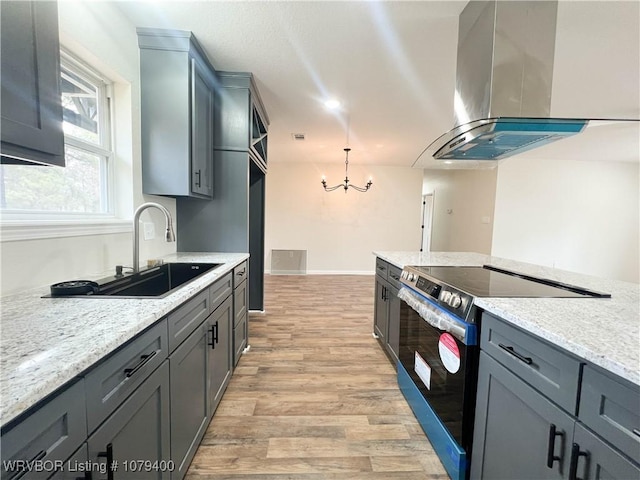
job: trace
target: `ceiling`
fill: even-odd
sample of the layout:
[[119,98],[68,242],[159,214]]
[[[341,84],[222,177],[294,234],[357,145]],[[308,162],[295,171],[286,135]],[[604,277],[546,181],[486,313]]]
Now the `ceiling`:
[[[332,2],[319,1],[293,2],[266,1],[248,2],[189,1],[119,2],[119,7],[135,26],[191,30],[205,50],[213,66],[219,71],[247,71],[253,73],[269,117],[269,162],[298,162],[321,163],[344,162],[343,148],[348,144],[352,149],[349,157],[350,163],[395,166],[411,166],[428,144],[453,126],[453,102],[455,78],[458,18],[467,1],[423,1],[381,2],[350,1]],[[343,104],[339,110],[331,111],[323,105],[328,98],[335,98]],[[305,134],[305,140],[293,140],[292,134]]]

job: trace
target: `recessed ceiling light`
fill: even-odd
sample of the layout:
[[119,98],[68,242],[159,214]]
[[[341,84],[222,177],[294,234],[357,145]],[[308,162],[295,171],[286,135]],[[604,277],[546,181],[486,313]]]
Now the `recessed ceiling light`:
[[334,99],[330,99],[324,102],[325,107],[331,110],[335,110],[339,108],[341,104],[340,103],[338,100]]

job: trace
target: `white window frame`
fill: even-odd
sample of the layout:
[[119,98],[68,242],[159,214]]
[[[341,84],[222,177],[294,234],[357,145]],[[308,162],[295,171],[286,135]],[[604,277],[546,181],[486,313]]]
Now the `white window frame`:
[[52,212],[42,211],[18,212],[4,209],[0,218],[1,233],[0,242],[63,237],[120,233],[131,232],[131,222],[116,217],[114,196],[116,177],[115,173],[114,132],[112,121],[114,114],[113,89],[112,82],[76,57],[65,49],[61,47],[61,65],[93,84],[98,85],[104,100],[99,107],[100,134],[99,145],[66,135],[64,141],[66,145],[93,153],[105,157],[107,162],[102,162],[102,171],[101,200],[107,204],[104,212],[96,213]]

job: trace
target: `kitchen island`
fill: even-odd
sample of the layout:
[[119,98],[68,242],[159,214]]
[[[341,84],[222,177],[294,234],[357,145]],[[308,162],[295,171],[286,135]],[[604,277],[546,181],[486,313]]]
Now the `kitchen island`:
[[2,322],[0,336],[0,422],[3,427],[61,387],[75,379],[92,366],[187,301],[230,272],[250,256],[243,253],[177,253],[164,258],[164,262],[188,262],[221,263],[218,267],[204,274],[163,298],[126,299],[114,298],[40,298],[49,292],[45,288],[5,297],[1,299]]
[[[518,471],[528,478],[638,478],[640,474],[640,297],[638,284],[609,280],[473,253],[376,252],[376,305],[387,304],[387,316],[376,306],[374,332],[387,330],[382,345],[397,366],[399,387],[452,479],[508,478]],[[577,291],[564,294],[548,290],[537,297],[527,296],[532,290],[515,288],[517,274],[546,280],[610,295],[610,299],[585,296]],[[511,289],[498,288],[508,277],[477,275],[480,269],[408,269],[401,274],[402,267],[478,267],[487,265],[516,274]],[[462,381],[465,386],[458,397],[454,392]],[[472,314],[466,315],[468,305],[474,305]],[[439,309],[438,303],[453,309]],[[446,277],[450,283],[437,284]],[[499,294],[513,294],[504,298]]]

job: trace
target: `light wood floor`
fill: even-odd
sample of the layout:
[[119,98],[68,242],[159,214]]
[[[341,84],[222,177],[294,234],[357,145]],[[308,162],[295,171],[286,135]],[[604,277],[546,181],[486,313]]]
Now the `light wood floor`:
[[242,357],[188,472],[187,480],[251,479],[387,479],[444,479],[448,478],[397,386],[394,369],[376,340],[372,337],[374,282],[373,276],[265,276],[265,314],[250,314],[250,351]]

